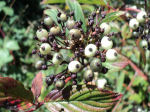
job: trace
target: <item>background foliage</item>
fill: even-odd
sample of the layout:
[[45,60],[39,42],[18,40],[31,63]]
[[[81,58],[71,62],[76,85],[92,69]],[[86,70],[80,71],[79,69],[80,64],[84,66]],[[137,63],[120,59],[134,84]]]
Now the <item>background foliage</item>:
[[[59,8],[66,11],[69,11],[69,8],[65,5],[65,0],[43,0],[45,1],[37,0],[11,0],[3,1],[1,0],[0,3],[0,76],[8,76],[20,81],[25,85],[25,87],[29,89],[31,87],[31,83],[35,75],[38,71],[35,68],[35,62],[39,59],[36,57],[31,55],[32,49],[36,46],[33,39],[35,32],[42,17],[44,8],[47,7]],[[121,70],[110,65],[111,64],[105,63],[109,66],[110,70],[104,77],[108,79],[108,83],[114,90],[114,91],[122,93],[124,95],[122,100],[118,107],[117,112],[125,112],[132,111],[138,107],[143,109],[145,112],[149,110],[150,104],[150,93],[149,81],[145,80],[140,76],[138,71],[132,66],[128,66],[124,69]],[[121,32],[121,38],[119,38],[120,42],[118,42],[118,37],[114,38],[114,42],[119,49],[121,49],[121,53],[130,59],[132,63],[134,63],[141,71],[147,75],[149,80],[150,74],[150,52],[147,50],[143,50],[138,43],[138,41],[136,45],[135,39],[133,39],[129,31],[128,26],[125,21],[118,22],[114,21],[120,27],[113,27],[113,32]],[[102,0],[79,0],[84,13],[85,17],[100,5],[106,5],[108,2],[112,7],[117,8],[121,7],[123,4],[130,5],[136,5],[139,7],[144,7],[144,0]],[[45,74],[48,74],[61,71],[62,67],[57,69],[57,71],[55,67],[50,70],[46,71]],[[46,112],[47,110],[43,107],[36,111],[42,111]],[[9,110],[0,109],[0,111],[7,111]],[[41,2],[44,3],[45,5],[41,5]],[[121,43],[123,40],[124,44]],[[46,5],[47,3],[50,5]],[[129,34],[127,35],[127,31]]]

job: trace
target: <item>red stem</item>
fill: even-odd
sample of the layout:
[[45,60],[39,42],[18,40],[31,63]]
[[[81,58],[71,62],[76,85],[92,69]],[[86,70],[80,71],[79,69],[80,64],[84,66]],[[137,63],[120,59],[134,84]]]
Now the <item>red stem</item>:
[[67,77],[65,80],[65,84],[66,83],[70,80],[71,80],[71,77]]
[[0,32],[3,38],[5,38],[5,33],[3,32],[1,28],[0,27]]
[[142,10],[131,8],[125,8],[125,11],[131,11],[140,12]]

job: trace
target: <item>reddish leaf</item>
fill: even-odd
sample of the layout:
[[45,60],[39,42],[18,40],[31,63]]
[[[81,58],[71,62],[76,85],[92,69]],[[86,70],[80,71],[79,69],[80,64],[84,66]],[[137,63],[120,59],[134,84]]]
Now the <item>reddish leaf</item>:
[[25,101],[25,102],[19,99],[16,99],[10,98],[6,100],[5,98],[5,101],[1,101],[0,103],[0,107],[2,107],[8,109],[12,111],[18,112],[19,111],[27,112],[31,112],[36,109],[36,106],[32,103]]
[[33,95],[31,91],[29,90],[27,90],[25,89],[23,84],[18,81],[14,80],[13,78],[5,77],[0,77],[0,101],[5,101],[3,100],[11,98],[15,99],[19,99],[24,101],[33,102]]
[[38,73],[34,79],[33,78],[32,86],[31,90],[36,99],[40,96],[43,82],[42,77],[42,73],[40,73],[42,72]]
[[127,61],[124,61],[120,62],[116,62],[111,65],[116,66],[120,68],[121,69],[125,68],[129,63]]

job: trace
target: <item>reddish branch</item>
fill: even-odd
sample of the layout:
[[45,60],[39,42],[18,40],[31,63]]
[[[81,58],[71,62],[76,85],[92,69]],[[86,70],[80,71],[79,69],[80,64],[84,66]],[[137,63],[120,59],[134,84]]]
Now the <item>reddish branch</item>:
[[129,90],[132,85],[134,81],[136,76],[137,76],[137,71],[132,78],[132,79],[128,85],[129,86],[125,89]]
[[144,79],[144,80],[148,80],[147,74],[146,76],[142,71],[143,70],[139,70],[141,69],[137,66],[136,67],[136,63],[135,65],[131,60],[126,57],[122,55],[125,60],[127,60],[128,64],[136,71],[134,72],[138,72],[136,73]]
[[131,8],[125,8],[125,11],[131,11],[140,12],[142,10]]

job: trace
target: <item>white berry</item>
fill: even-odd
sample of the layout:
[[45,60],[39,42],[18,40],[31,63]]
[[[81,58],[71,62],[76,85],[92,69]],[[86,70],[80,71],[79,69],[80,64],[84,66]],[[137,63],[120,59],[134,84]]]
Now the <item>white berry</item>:
[[146,20],[147,14],[145,11],[142,11],[138,13],[136,19],[137,17],[137,20],[141,23],[142,23]]
[[98,88],[101,89],[103,89],[107,82],[107,80],[103,78],[104,79],[97,79],[96,83]]
[[63,57],[60,53],[56,53],[53,55],[52,62],[52,63],[57,65],[61,63],[63,61]]
[[107,50],[112,48],[113,44],[112,40],[108,37],[106,36],[104,36],[101,41],[101,44],[102,48]]
[[106,59],[110,61],[115,61],[116,60],[118,56],[116,55],[118,55],[116,50],[114,49],[109,49],[106,53]]
[[68,70],[73,73],[77,73],[81,68],[81,63],[78,61],[71,61],[68,66]]
[[48,16],[44,18],[44,23],[45,25],[49,25],[49,26],[53,24],[53,19],[52,21],[51,17]]
[[134,18],[130,20],[129,23],[129,27],[134,30],[138,28],[139,26],[139,21],[138,23],[137,19]]
[[92,57],[96,54],[97,50],[97,49],[96,45],[92,44],[90,44],[86,46],[84,52],[85,56],[88,57]]
[[141,45],[143,48],[147,48],[148,44],[149,43],[145,40],[143,40],[141,41]]
[[50,34],[54,35],[58,35],[61,31],[60,27],[56,26],[54,28],[53,26],[50,30]]
[[111,28],[109,24],[105,23],[102,23],[100,26],[100,28],[104,30],[104,34],[106,34],[110,33]]
[[75,21],[73,19],[69,19],[66,23],[66,25],[69,30],[73,28],[75,24]]
[[61,14],[60,17],[61,21],[64,22],[68,19],[67,18],[66,14]]
[[44,55],[49,54],[51,51],[51,46],[47,43],[43,43],[40,47],[40,53]]
[[36,36],[39,37],[37,38],[41,40],[43,37],[47,38],[48,37],[48,33],[47,30],[43,29],[39,29],[38,31],[37,29]]

